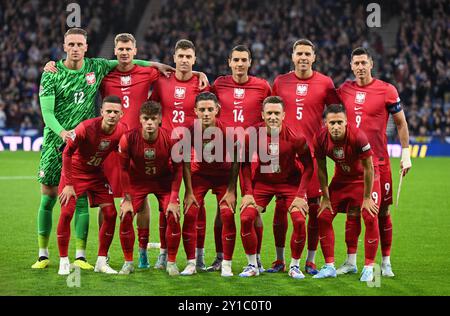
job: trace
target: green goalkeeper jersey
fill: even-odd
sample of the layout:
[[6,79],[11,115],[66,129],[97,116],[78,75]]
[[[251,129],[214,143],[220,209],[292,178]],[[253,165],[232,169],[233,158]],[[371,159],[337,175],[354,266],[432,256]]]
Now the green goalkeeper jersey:
[[82,67],[78,70],[74,70],[68,69],[63,63],[62,59],[55,64],[59,71],[55,73],[48,72],[44,72],[41,79],[40,92],[39,94],[42,106],[47,101],[54,103],[53,112],[56,122],[46,122],[44,134],[47,136],[50,130],[58,136],[62,130],[69,130],[73,129],[81,122],[85,120],[96,116],[96,109],[95,102],[96,94],[102,80],[108,73],[113,68],[117,65],[117,61],[111,61],[100,58],[85,58]]

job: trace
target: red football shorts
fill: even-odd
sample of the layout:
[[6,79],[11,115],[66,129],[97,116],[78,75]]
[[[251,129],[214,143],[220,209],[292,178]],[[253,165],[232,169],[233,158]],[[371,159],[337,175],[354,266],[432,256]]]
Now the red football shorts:
[[108,156],[103,163],[103,167],[104,173],[111,187],[115,198],[123,197],[123,193],[120,178],[120,172],[121,168],[120,163],[120,156],[118,152],[111,152]]
[[265,209],[275,195],[277,200],[283,200],[285,201],[284,205],[288,208],[291,204],[295,198],[298,190],[298,184],[280,184],[264,183],[258,181],[254,183],[253,194],[256,204],[261,207]]
[[[78,197],[86,193],[88,194],[89,202],[91,207],[96,207],[101,204],[107,204],[109,203],[114,204],[114,199],[112,191],[107,179],[102,173],[97,175],[93,175],[91,179],[82,179],[73,177],[73,184],[75,192]],[[63,173],[61,176],[60,183],[58,189],[58,193],[61,193],[65,186],[65,177]]]
[[130,193],[132,200],[133,209],[135,213],[140,212],[149,193],[150,194],[154,194],[158,200],[159,206],[159,211],[165,211],[170,201],[171,189],[171,179],[161,179],[157,182],[149,182],[137,184],[131,184]]
[[[362,204],[363,200],[364,190],[364,180],[358,180],[353,182],[345,181],[341,181],[338,179],[333,179],[330,184],[329,188],[330,198],[333,210],[336,212],[345,213],[350,209],[356,208],[360,208]],[[375,177],[371,194],[372,198],[377,205],[380,206],[381,198],[379,177]]]

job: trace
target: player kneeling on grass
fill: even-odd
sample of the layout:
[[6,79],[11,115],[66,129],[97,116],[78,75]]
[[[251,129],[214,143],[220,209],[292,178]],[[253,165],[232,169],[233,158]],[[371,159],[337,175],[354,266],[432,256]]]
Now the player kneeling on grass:
[[[291,262],[288,275],[296,279],[303,279],[305,275],[299,270],[300,259],[305,243],[306,234],[305,227],[305,221],[308,210],[306,191],[313,173],[313,162],[310,151],[304,136],[300,134],[295,134],[292,129],[282,123],[285,117],[284,104],[281,98],[276,96],[270,96],[263,101],[262,115],[264,122],[259,128],[257,141],[252,141],[250,136],[245,140],[245,160],[242,164],[242,170],[245,190],[241,206],[241,236],[244,248],[249,264],[239,276],[244,277],[259,276],[256,257],[257,247],[257,237],[254,225],[258,213],[268,205],[274,196],[279,200],[285,201],[286,207],[283,212],[289,212],[293,223],[293,231],[291,239]],[[256,170],[253,179],[251,179],[251,165],[250,158],[254,156],[256,151],[258,157]],[[296,159],[300,160],[304,168],[303,173],[296,163]]]
[[[318,217],[320,242],[326,265],[312,278],[321,278],[336,277],[336,270],[334,264],[334,234],[332,222],[338,212],[347,212],[347,229],[351,229],[350,234],[360,234],[348,222],[355,218],[359,221],[359,217],[362,215],[366,227],[365,238],[365,264],[360,281],[373,281],[373,266],[379,241],[378,218],[380,186],[378,173],[374,176],[374,168],[372,159],[373,153],[365,133],[360,129],[347,125],[347,119],[345,109],[341,104],[332,104],[325,110],[324,115],[327,127],[316,133],[313,144],[318,166],[318,175],[323,194]],[[335,173],[329,187],[326,162],[327,156],[335,162]],[[356,253],[356,245],[353,245],[352,253]]]
[[75,129],[73,134],[67,141],[67,145],[63,153],[63,166],[59,190],[59,196],[61,204],[61,212],[57,230],[58,244],[60,255],[60,265],[58,274],[67,276],[70,272],[70,265],[68,257],[68,249],[70,238],[70,223],[74,214],[77,198],[87,193],[89,197],[91,207],[99,206],[104,216],[104,220],[99,233],[99,243],[98,258],[94,271],[111,274],[118,273],[108,265],[106,259],[107,253],[113,238],[115,229],[116,211],[112,192],[102,169],[102,163],[111,152],[117,150],[120,138],[127,129],[125,125],[119,122],[123,112],[120,98],[116,96],[109,96],[103,99],[100,117],[81,122]]
[[210,189],[216,196],[220,211],[220,215],[223,225],[221,239],[224,257],[221,268],[221,275],[225,277],[233,276],[231,267],[232,263],[232,257],[235,245],[236,228],[234,216],[236,201],[236,184],[239,171],[239,164],[237,160],[237,155],[235,134],[230,135],[226,133],[225,125],[216,117],[219,111],[219,106],[217,98],[213,93],[203,92],[196,97],[195,111],[198,119],[190,130],[191,140],[191,146],[194,150],[193,161],[188,161],[192,155],[188,154],[185,160],[183,174],[186,190],[184,204],[183,241],[188,263],[181,275],[192,275],[196,273],[196,264],[197,226],[199,211],[204,202],[204,197]]
[[179,191],[182,175],[181,164],[173,162],[171,154],[177,141],[171,138],[170,132],[159,126],[162,119],[161,105],[155,101],[146,101],[141,107],[139,116],[142,127],[133,129],[121,137],[119,149],[121,160],[121,181],[125,197],[121,205],[121,213],[120,238],[125,258],[125,262],[119,274],[128,274],[134,272],[133,259],[133,250],[135,239],[133,224],[134,213],[138,213],[144,210],[145,201],[148,194],[153,193],[158,200],[160,212],[164,212],[168,224],[165,236],[167,242],[168,260],[166,269],[169,275],[178,275],[179,271],[176,265],[176,257],[181,237],[180,218]]

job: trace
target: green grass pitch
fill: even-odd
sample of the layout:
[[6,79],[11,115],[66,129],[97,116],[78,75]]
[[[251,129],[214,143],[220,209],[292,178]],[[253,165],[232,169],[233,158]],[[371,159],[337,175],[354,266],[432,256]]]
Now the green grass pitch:
[[[330,295],[450,295],[449,257],[450,253],[450,200],[449,196],[450,158],[413,159],[413,170],[404,179],[399,208],[393,206],[394,240],[391,260],[396,277],[392,279],[381,278],[380,287],[370,287],[359,281],[359,275],[344,276],[334,279],[316,280],[308,276],[303,280],[295,280],[288,277],[287,273],[269,274],[265,273],[256,278],[242,279],[237,276],[246,262],[241,240],[238,234],[233,261],[234,278],[222,278],[219,273],[199,273],[191,277],[169,277],[165,272],[152,269],[139,271],[129,276],[107,275],[81,271],[81,287],[67,287],[66,277],[57,276],[59,260],[55,233],[60,210],[58,205],[54,210],[50,250],[51,263],[48,269],[36,272],[30,268],[37,258],[37,210],[40,196],[38,183],[35,178],[39,157],[38,153],[12,152],[1,152],[0,157],[0,232],[1,236],[0,253],[2,260],[0,267],[0,295],[185,295],[192,296],[215,295],[285,296]],[[265,226],[262,255],[263,265],[268,269],[275,256],[272,228],[273,202],[263,217]],[[207,230],[205,247],[207,264],[211,263],[215,254],[212,228],[215,210],[213,196],[209,194],[207,198]],[[91,209],[90,226],[87,254],[90,263],[95,264],[97,248],[97,209]],[[344,229],[344,216],[340,215],[335,219],[336,243],[336,265],[341,264],[345,258]],[[117,225],[115,238],[110,250],[112,268],[120,269],[123,260]],[[156,200],[152,197],[151,232],[150,241],[158,242],[158,222]],[[394,196],[397,189],[399,159],[393,159]],[[180,270],[185,266],[185,255],[181,241],[177,260]],[[363,239],[362,234],[359,241],[358,260],[359,270],[363,265]],[[159,249],[150,249],[149,254],[150,264],[155,264]],[[323,265],[323,258],[319,247],[316,259],[318,266]],[[70,247],[70,259],[73,260],[75,243],[73,238]],[[290,257],[289,243],[287,242],[286,254],[288,262]],[[236,216],[238,233],[240,228],[237,214]],[[301,262],[304,266],[305,248]],[[137,245],[134,258],[137,263]],[[290,240],[291,226],[287,235]],[[378,252],[377,263],[381,260]]]

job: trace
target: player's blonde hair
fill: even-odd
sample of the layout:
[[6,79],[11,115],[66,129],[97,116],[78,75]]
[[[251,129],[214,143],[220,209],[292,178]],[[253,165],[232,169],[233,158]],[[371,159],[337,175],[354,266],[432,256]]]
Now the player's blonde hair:
[[132,34],[128,33],[121,33],[116,35],[114,40],[115,44],[116,47],[119,41],[120,42],[132,42],[134,47],[136,47],[136,40],[134,36]]
[[74,34],[79,35],[83,35],[87,42],[87,31],[81,28],[77,28],[76,27],[68,29],[64,35],[64,39],[65,38],[69,35],[73,35]]

